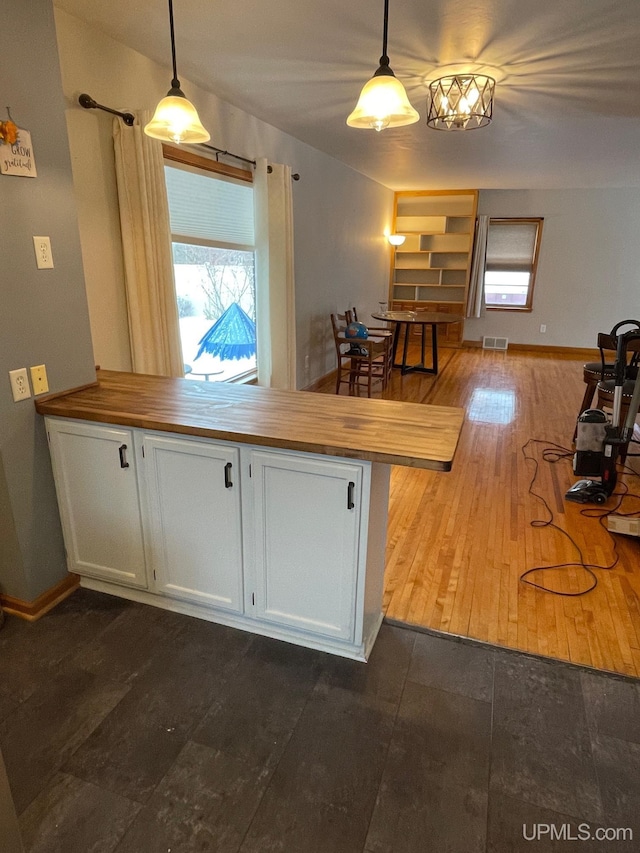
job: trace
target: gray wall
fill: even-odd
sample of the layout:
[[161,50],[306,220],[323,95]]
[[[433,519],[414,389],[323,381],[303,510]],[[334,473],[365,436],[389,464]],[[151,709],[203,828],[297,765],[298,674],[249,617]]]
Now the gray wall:
[[[32,399],[13,403],[8,375],[9,370],[46,363],[51,392],[94,381],[93,357],[81,257],[51,0],[4,0],[0,6],[0,49],[3,98],[0,113],[8,103],[16,123],[31,132],[38,176],[34,178],[0,175],[0,268],[2,294],[0,308],[0,591],[30,601],[64,577],[66,570],[60,527],[42,418],[36,415]],[[55,269],[36,270],[32,235],[50,235]]]
[[[610,330],[620,319],[640,318],[640,188],[605,188],[601,189],[515,190],[484,190],[480,192],[478,213],[498,217],[543,216],[544,224],[532,312],[489,311],[481,318],[465,322],[465,340],[479,340],[484,335],[504,336],[514,343],[577,347],[595,347],[597,332]],[[546,325],[546,333],[540,333],[540,324]]]

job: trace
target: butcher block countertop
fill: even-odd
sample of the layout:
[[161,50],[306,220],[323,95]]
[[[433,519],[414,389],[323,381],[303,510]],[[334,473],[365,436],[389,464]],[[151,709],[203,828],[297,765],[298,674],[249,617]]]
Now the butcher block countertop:
[[444,471],[450,471],[465,412],[457,408],[295,391],[274,390],[250,385],[236,385],[99,370],[96,385],[41,397],[34,402],[39,414],[156,430],[256,445]]

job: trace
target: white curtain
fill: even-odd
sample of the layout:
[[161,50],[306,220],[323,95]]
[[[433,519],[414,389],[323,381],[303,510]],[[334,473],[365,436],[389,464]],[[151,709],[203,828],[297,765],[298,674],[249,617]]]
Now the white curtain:
[[162,143],[144,135],[143,128],[152,115],[139,111],[134,127],[127,127],[119,118],[114,121],[114,147],[125,272],[125,278],[132,363],[134,372],[177,377],[184,376],[173,268],[169,215],[164,175]]
[[477,219],[477,226],[470,277],[470,281],[465,316],[469,318],[480,318],[484,304],[484,279],[489,223],[489,215],[480,215]]
[[258,384],[267,387],[295,390],[296,384],[295,289],[293,255],[293,223],[291,169],[286,165],[273,164],[270,174],[266,159],[258,159],[256,166],[254,190],[256,233],[256,301]]

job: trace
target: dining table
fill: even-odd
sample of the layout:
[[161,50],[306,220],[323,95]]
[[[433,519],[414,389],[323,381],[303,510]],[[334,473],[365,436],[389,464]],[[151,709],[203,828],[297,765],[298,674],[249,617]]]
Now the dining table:
[[[393,367],[400,369],[402,375],[412,372],[438,374],[438,347],[437,334],[438,326],[463,322],[464,316],[447,312],[411,311],[379,311],[371,314],[374,319],[384,321],[393,325]],[[416,326],[420,328],[420,363],[408,364],[408,349],[410,330]],[[426,338],[428,326],[431,332],[431,366],[425,365]],[[401,334],[404,328],[404,339],[401,362],[397,362],[397,351]]]

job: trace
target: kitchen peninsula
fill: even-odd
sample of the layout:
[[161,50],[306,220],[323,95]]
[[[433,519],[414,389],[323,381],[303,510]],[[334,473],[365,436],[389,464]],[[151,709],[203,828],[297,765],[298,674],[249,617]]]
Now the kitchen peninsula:
[[100,370],[95,385],[37,399],[36,410],[45,417],[70,572],[81,574],[83,586],[352,658],[366,660],[380,626],[390,469],[393,464],[449,471],[464,418],[462,409],[168,378]]

